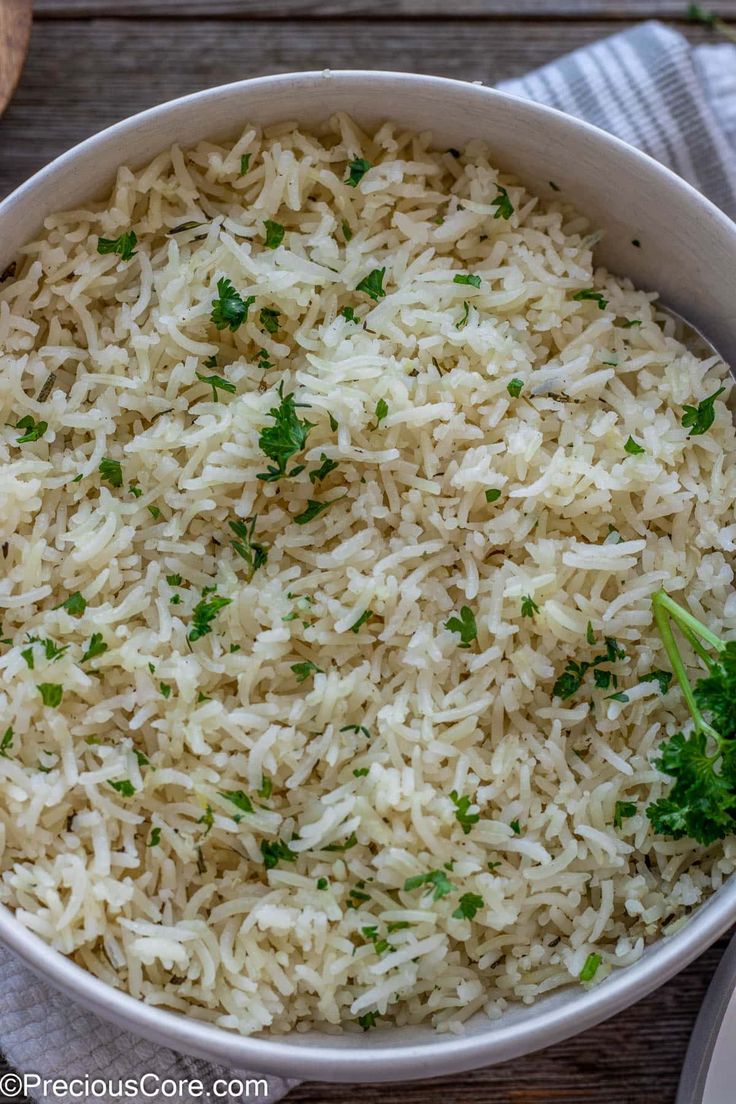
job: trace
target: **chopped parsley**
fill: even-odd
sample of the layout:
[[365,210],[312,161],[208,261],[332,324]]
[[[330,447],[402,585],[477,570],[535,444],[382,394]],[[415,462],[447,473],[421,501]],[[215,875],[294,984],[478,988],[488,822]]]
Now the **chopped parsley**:
[[482,281],[480,276],[475,274],[463,274],[459,273],[454,275],[453,279],[453,283],[461,285],[468,285],[479,289]]
[[154,847],[159,845],[161,836],[161,827],[152,827],[150,838],[147,845],[150,847]]
[[293,520],[297,524],[302,525],[306,524],[328,509],[345,495],[341,495],[331,500],[321,502],[317,500],[308,499],[306,509],[299,514],[294,516]]
[[23,430],[23,434],[16,439],[16,444],[23,444],[37,441],[45,434],[48,428],[48,422],[40,420],[37,423],[31,415],[26,415],[17,422],[15,428]]
[[297,857],[296,853],[292,852],[288,845],[280,840],[270,841],[261,841],[260,849],[263,857],[264,865],[266,870],[272,869],[276,867],[280,861],[296,862]]
[[119,781],[109,781],[108,784],[122,796],[127,798],[134,796],[136,791],[132,783],[127,779]]
[[455,328],[459,330],[462,329],[466,326],[469,319],[470,305],[468,301],[463,301],[463,314],[460,320],[455,324]]
[[327,457],[325,453],[321,453],[320,458],[322,462],[319,468],[313,469],[308,473],[310,481],[313,484],[324,479],[339,466],[337,462]]
[[219,795],[234,805],[240,812],[251,814],[255,812],[251,799],[241,790],[233,791],[218,791]]
[[266,331],[271,334],[275,334],[279,328],[280,311],[272,308],[262,308],[259,314],[259,319],[261,324]]
[[191,643],[212,632],[212,623],[220,610],[230,604],[232,599],[226,598],[216,595],[211,597],[203,591],[203,595],[192,611],[192,624],[187,638]]
[[110,483],[113,487],[120,488],[123,482],[122,469],[121,462],[106,457],[101,460],[99,466],[99,471],[103,480]]
[[81,616],[87,607],[87,602],[79,591],[73,593],[55,608],[64,608],[71,616]]
[[283,384],[279,384],[279,406],[271,409],[268,414],[274,421],[274,425],[263,427],[259,437],[259,447],[274,464],[268,466],[267,472],[257,474],[258,479],[267,482],[277,481],[285,476],[294,476],[303,470],[304,465],[297,466],[287,473],[287,463],[291,458],[304,449],[310,432],[314,424],[299,418],[297,412],[298,406],[308,405],[295,403],[293,393],[283,395]]
[[360,628],[374,616],[373,611],[368,609],[362,613],[350,628],[350,631],[356,634],[360,631]]
[[528,617],[533,619],[536,613],[539,613],[539,607],[530,595],[526,595],[521,597],[521,617]]
[[216,374],[206,376],[196,371],[196,378],[210,386],[212,390],[212,402],[218,402],[218,390],[233,394],[236,394],[236,386],[231,382]]
[[108,646],[103,640],[102,633],[93,633],[89,643],[80,660],[83,663],[96,657],[102,654],[108,650]]
[[[553,696],[566,700],[574,695],[581,687],[588,672],[597,668],[604,663],[613,663],[620,659],[625,658],[626,652],[613,637],[605,637],[606,652],[595,657],[590,661],[569,660],[563,672],[557,679],[553,688]],[[600,675],[594,676],[598,688],[607,688],[613,678],[605,682],[605,687]],[[588,635],[589,644],[592,641]]]
[[627,329],[636,327],[640,327],[642,325],[642,321],[637,319],[628,320],[623,323],[623,328]]
[[272,779],[265,775],[263,775],[261,781],[261,786],[257,791],[258,795],[265,800],[267,800],[271,797],[273,790],[273,784]]
[[370,732],[367,727],[356,725],[347,725],[340,728],[338,732],[352,732],[357,735],[360,734],[364,735],[368,739],[370,739]]
[[264,226],[266,233],[265,247],[269,249],[275,249],[282,243],[285,233],[285,228],[280,224],[271,220],[264,220]]
[[388,404],[383,398],[378,401],[375,410],[375,419],[376,417],[375,429],[379,426],[381,421],[387,417],[389,410]]
[[524,381],[518,378],[513,378],[507,385],[507,390],[510,396],[515,397],[519,397],[524,387]]
[[37,684],[37,688],[41,696],[44,705],[50,707],[58,707],[62,700],[63,696],[63,688],[60,684],[46,683]]
[[214,815],[213,810],[210,804],[207,804],[204,812],[197,822],[199,824],[204,824],[205,828],[205,836],[208,834],[214,825]]
[[351,229],[347,220],[342,220],[341,227],[344,238],[346,242],[350,242],[353,236],[353,233]]
[[217,282],[217,288],[218,296],[212,300],[211,320],[218,330],[228,329],[234,333],[246,320],[249,308],[255,301],[255,296],[249,296],[244,300],[227,277],[222,277]]
[[344,183],[355,188],[360,182],[364,176],[372,167],[372,163],[365,159],[361,158],[355,158],[349,163],[348,170],[348,176]]
[[634,802],[616,801],[614,811],[613,823],[615,828],[620,829],[624,819],[629,818],[635,815],[637,810],[637,806]]
[[494,219],[500,219],[509,220],[514,213],[514,209],[507,190],[496,183],[497,197],[491,204],[497,208],[494,214]]
[[356,290],[364,292],[374,301],[378,301],[387,294],[383,287],[383,281],[385,274],[385,268],[373,270],[356,285]]
[[639,681],[643,683],[655,681],[659,684],[660,693],[664,695],[668,692],[673,676],[671,672],[657,669],[640,677]]
[[8,726],[5,731],[0,742],[0,756],[7,758],[8,751],[12,748],[14,735],[12,726]]
[[291,669],[296,676],[298,683],[302,683],[309,677],[315,673],[325,673],[315,663],[310,660],[306,660],[291,665]]
[[102,237],[98,237],[97,252],[102,255],[109,254],[116,254],[120,256],[121,260],[126,261],[130,259],[136,254],[135,247],[138,241],[137,236],[133,230],[128,230],[116,238],[112,239]]
[[451,914],[455,918],[472,920],[478,911],[484,907],[484,902],[482,897],[476,893],[469,892],[462,895],[459,901],[459,907]]
[[623,691],[619,691],[608,695],[607,695],[605,700],[613,700],[622,703],[628,703],[630,700],[629,696]]
[[228,522],[230,528],[237,539],[230,542],[236,553],[247,563],[249,570],[249,582],[258,569],[267,563],[268,556],[268,550],[266,546],[253,540],[255,526],[257,519],[257,514],[245,522],[238,520]]
[[450,792],[450,799],[455,806],[455,818],[461,826],[465,835],[469,834],[473,826],[478,823],[480,817],[479,813],[469,813],[468,810],[472,802],[470,797],[466,796],[459,796],[456,790]]
[[177,587],[181,587],[183,583],[181,574],[177,573],[166,575],[166,581],[170,586]]
[[317,880],[316,887],[319,890],[324,890],[328,889],[328,881],[326,877],[321,877]]
[[681,421],[684,428],[689,428],[688,437],[705,434],[712,425],[715,419],[714,402],[726,389],[721,387],[707,398],[699,402],[697,406],[687,405],[683,406],[683,415]]
[[635,441],[630,434],[624,446],[624,451],[631,455],[641,455],[647,451]]
[[160,692],[165,699],[168,699],[170,696],[172,691],[172,687],[168,684],[161,682],[159,685]]
[[355,314],[354,308],[350,306],[347,306],[340,311],[341,316],[347,321],[356,323],[357,324],[359,323],[359,319]]
[[130,483],[129,486],[129,490],[135,498],[139,498],[143,495],[143,491],[137,483]]
[[251,158],[251,153],[247,153],[240,156],[240,174],[244,175],[248,172],[250,164]]
[[360,1015],[357,1019],[359,1026],[365,1031],[367,1031],[374,1027],[379,1014],[375,1011],[371,1011]]
[[444,627],[450,631],[460,635],[460,642],[459,647],[464,648],[469,648],[472,642],[477,639],[477,627],[475,617],[471,609],[467,606],[462,606],[460,612],[460,617],[454,616],[444,623]]
[[490,488],[485,491],[485,498],[488,503],[492,503],[498,500],[501,496],[501,490],[496,488]]
[[161,511],[159,507],[154,505],[148,505],[147,509],[153,518],[157,521],[161,516]]
[[608,303],[608,301],[601,292],[597,291],[593,288],[581,289],[573,295],[572,299],[576,301],[591,301],[596,302],[600,310],[604,310]]
[[590,953],[587,957],[579,975],[580,982],[589,982],[594,978],[602,961],[602,956],[596,953]]
[[324,847],[323,850],[330,852],[344,852],[352,848],[358,844],[357,837],[353,831],[342,844],[334,843]]
[[440,870],[433,870],[427,873],[414,876],[406,879],[403,887],[405,891],[410,891],[425,885],[433,887],[432,898],[436,901],[448,895],[454,888],[452,884],[447,878],[444,872]]
[[518,819],[515,819],[510,822],[510,826],[515,835],[519,835],[521,831],[520,823]]
[[369,767],[364,767],[362,768],[358,768],[353,770],[354,777],[358,778],[367,776],[369,773]]

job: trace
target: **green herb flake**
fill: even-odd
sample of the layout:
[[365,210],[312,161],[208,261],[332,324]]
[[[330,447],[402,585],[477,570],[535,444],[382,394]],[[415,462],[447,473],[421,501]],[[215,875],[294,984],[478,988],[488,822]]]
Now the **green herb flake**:
[[621,703],[628,703],[630,700],[629,696],[623,691],[619,691],[612,694],[606,696],[606,700],[612,700]]
[[117,792],[122,796],[126,798],[133,797],[136,791],[131,781],[126,779],[119,781],[109,781],[108,784]]
[[147,508],[148,511],[155,520],[160,519],[161,515],[161,510],[158,506],[152,505],[148,505]]
[[373,167],[370,161],[363,158],[355,158],[348,164],[348,178],[343,182],[355,189],[367,172]]
[[624,321],[622,328],[627,329],[639,327],[643,324],[642,320],[635,319],[631,320]]
[[530,595],[526,595],[521,597],[521,616],[524,617],[534,618],[536,613],[539,613],[539,607]]
[[223,391],[227,393],[235,394],[237,389],[233,383],[216,374],[206,376],[196,371],[196,378],[202,382],[208,384],[212,390],[212,402],[218,402],[218,391]]
[[450,894],[454,888],[451,882],[447,878],[444,872],[440,870],[433,870],[427,873],[415,876],[406,879],[403,887],[405,891],[410,891],[425,885],[433,887],[432,898],[436,901]]
[[112,239],[102,237],[98,237],[97,252],[102,255],[109,254],[118,254],[123,261],[130,260],[136,253],[135,247],[138,241],[136,234],[132,229],[123,233],[119,237]]
[[491,204],[497,208],[494,214],[494,219],[500,219],[509,220],[514,212],[514,208],[512,204],[507,190],[496,183],[497,197]]
[[339,730],[340,733],[345,732],[352,732],[357,735],[360,734],[364,735],[368,739],[370,739],[370,732],[365,726],[353,725],[347,725],[341,727]]
[[244,813],[253,814],[255,811],[251,799],[241,790],[236,790],[232,791],[218,791],[219,795],[231,803],[239,810]]
[[593,646],[596,642],[596,636],[592,626],[592,622],[588,621],[586,629],[586,640],[589,645]]
[[614,811],[613,825],[616,829],[620,829],[624,819],[632,817],[637,813],[637,807],[634,802],[620,801],[616,801]]
[[303,464],[287,472],[287,462],[294,456],[305,448],[308,436],[314,424],[299,418],[297,412],[298,406],[303,405],[295,402],[293,393],[283,395],[283,383],[278,387],[279,406],[271,408],[268,416],[274,420],[274,425],[263,427],[259,437],[259,447],[274,464],[268,466],[267,472],[256,475],[258,479],[267,482],[275,482],[287,475],[291,477],[303,470]]
[[453,279],[453,283],[460,285],[467,285],[472,286],[478,290],[481,286],[482,279],[479,275],[473,274],[461,274],[459,273],[454,275]]
[[640,455],[645,454],[646,450],[635,441],[630,434],[624,446],[624,451],[631,455]]
[[368,609],[362,613],[350,628],[350,631],[356,634],[359,633],[361,627],[374,616],[373,611]]
[[285,233],[285,228],[280,224],[271,220],[264,220],[264,226],[266,233],[265,247],[269,249],[276,249],[282,243]]
[[217,288],[218,296],[212,300],[211,320],[218,330],[228,329],[234,333],[246,320],[250,306],[255,302],[255,296],[249,296],[244,300],[227,277],[222,277],[217,282]]
[[385,268],[373,270],[356,285],[356,291],[361,291],[366,293],[373,301],[377,302],[387,294],[383,287],[383,281],[385,274]]
[[358,844],[357,838],[354,832],[342,843],[334,843],[322,848],[325,851],[342,853],[354,847]]
[[155,847],[160,844],[161,834],[161,827],[152,827],[150,838],[147,845],[150,847]]
[[381,422],[387,417],[389,410],[388,405],[384,399],[380,399],[376,405],[375,412],[376,423],[375,424],[377,429]]
[[347,321],[359,324],[360,319],[356,316],[354,308],[351,306],[346,306],[340,312],[341,316]]
[[104,641],[101,633],[93,633],[89,643],[80,660],[81,664],[95,658],[103,654],[108,650],[108,646]]
[[518,819],[510,821],[510,826],[515,835],[520,835],[521,831],[520,823]]
[[273,308],[262,308],[259,314],[259,319],[262,326],[268,333],[275,334],[279,328],[279,324],[280,312]]
[[353,770],[354,777],[358,778],[367,776],[369,773],[369,767],[364,767],[362,768],[358,768]]
[[310,481],[313,485],[324,479],[333,471],[339,467],[338,462],[327,457],[325,453],[321,453],[320,457],[321,463],[320,467],[313,469],[308,473]]
[[135,498],[139,498],[143,495],[143,491],[137,483],[130,483],[129,486],[129,491]]
[[468,301],[463,301],[463,314],[458,322],[455,324],[455,328],[459,330],[463,329],[468,324],[470,309],[470,305]]
[[450,631],[459,634],[460,638],[460,642],[459,647],[468,649],[477,638],[477,627],[475,617],[471,609],[466,606],[462,606],[460,612],[460,617],[454,616],[444,623],[444,627]]
[[160,692],[165,699],[168,699],[170,696],[172,691],[172,687],[168,684],[161,682],[159,685]]
[[351,229],[347,220],[342,220],[341,225],[343,236],[346,242],[350,242],[353,237],[353,233]]
[[103,480],[110,483],[113,487],[120,488],[123,482],[122,469],[121,462],[108,458],[104,458],[100,461],[99,468],[100,474]]
[[492,503],[498,500],[501,496],[501,490],[496,488],[492,488],[485,491],[485,498],[488,503]]
[[296,524],[301,525],[307,524],[332,506],[345,495],[341,495],[336,498],[322,502],[308,498],[306,509],[299,514],[294,516],[293,520]]
[[195,642],[212,631],[212,623],[220,610],[231,604],[232,599],[226,598],[216,595],[210,598],[204,594],[192,611],[192,623],[187,639],[191,642]]
[[363,1014],[357,1018],[357,1022],[363,1031],[367,1031],[375,1027],[378,1017],[378,1013],[375,1011],[371,1011]]
[[602,956],[596,953],[590,953],[587,957],[578,978],[582,982],[587,982],[592,981],[595,976],[602,961]]
[[9,750],[12,749],[13,745],[14,734],[12,726],[8,726],[5,731],[0,742],[0,756],[7,759]]
[[306,660],[291,665],[290,669],[295,673],[298,683],[302,683],[313,674],[318,673],[325,673],[315,663],[310,660]]
[[321,877],[317,880],[316,887],[319,890],[328,890],[328,881],[326,877]]
[[31,415],[26,415],[17,422],[15,428],[23,430],[22,435],[16,438],[16,443],[19,444],[34,442],[42,438],[48,428],[48,422],[40,420],[37,423]]
[[672,673],[664,670],[659,669],[648,673],[640,677],[639,682],[644,683],[656,681],[659,685],[660,693],[663,695],[668,692],[673,677]]
[[510,396],[516,398],[520,396],[524,386],[524,381],[514,377],[507,385],[507,390]]
[[297,858],[296,854],[292,852],[288,845],[281,840],[269,841],[261,841],[260,849],[263,857],[264,865],[266,870],[272,869],[276,867],[280,861],[295,862]]
[[453,803],[455,807],[455,817],[462,828],[464,834],[468,835],[473,827],[480,819],[480,813],[469,813],[468,811],[472,801],[469,796],[459,796],[456,790],[450,792],[450,799]]
[[471,892],[462,894],[459,901],[459,907],[451,914],[455,918],[472,920],[475,916],[484,906],[483,898],[477,894]]
[[44,705],[53,708],[58,707],[62,700],[63,696],[63,688],[60,684],[46,683],[37,684],[37,688],[41,696]]
[[601,292],[597,291],[593,288],[588,288],[577,291],[571,298],[575,301],[589,301],[596,302],[600,310],[604,310],[608,303],[608,301]]
[[715,418],[715,400],[725,391],[725,387],[721,387],[711,395],[697,404],[697,406],[687,405],[683,406],[683,415],[681,421],[684,428],[689,428],[688,437],[703,435],[713,425]]
[[247,153],[240,156],[240,174],[245,175],[249,170],[250,163],[251,159],[251,153]]
[[258,796],[265,800],[270,799],[273,791],[273,784],[272,779],[265,775],[263,775],[261,781],[261,786],[257,791]]

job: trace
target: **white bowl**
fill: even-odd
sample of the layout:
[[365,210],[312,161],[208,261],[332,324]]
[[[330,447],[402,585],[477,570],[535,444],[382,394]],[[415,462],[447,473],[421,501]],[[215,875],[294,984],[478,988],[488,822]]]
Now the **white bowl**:
[[[265,77],[201,92],[144,112],[89,139],[52,163],[0,204],[0,272],[11,261],[16,250],[36,233],[46,215],[105,193],[120,163],[141,166],[173,142],[191,146],[203,138],[233,135],[249,121],[266,124],[287,119],[309,126],[342,109],[364,124],[392,118],[415,130],[431,130],[439,147],[459,147],[474,137],[488,141],[499,165],[517,174],[534,191],[550,195],[550,179],[607,234],[599,250],[600,261],[641,287],[659,290],[664,301],[692,321],[736,364],[736,326],[733,315],[733,276],[736,271],[736,225],[692,188],[651,159],[600,130],[555,111],[474,85],[438,78],[402,74],[350,71]],[[181,1051],[237,1067],[301,1078],[351,1082],[425,1078],[508,1060],[573,1035],[632,1004],[683,968],[728,928],[736,916],[736,879],[730,881],[675,935],[649,946],[642,959],[588,990],[573,986],[530,1005],[512,1007],[496,1022],[478,1016],[469,1023],[464,1036],[439,1035],[427,1026],[334,1036],[318,1032],[285,1036],[241,1037],[185,1016],[146,1005],[108,986],[49,947],[0,906],[0,938],[38,974],[97,1013],[131,1031]]]

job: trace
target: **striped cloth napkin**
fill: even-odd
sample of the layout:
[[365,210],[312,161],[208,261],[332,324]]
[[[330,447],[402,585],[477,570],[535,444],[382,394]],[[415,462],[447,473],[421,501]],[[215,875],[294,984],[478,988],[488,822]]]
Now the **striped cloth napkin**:
[[[692,49],[680,34],[653,21],[573,53],[525,77],[500,86],[514,94],[549,105],[592,122],[664,162],[736,219],[736,48],[725,43]],[[39,1073],[42,1077],[90,1077],[126,1078],[150,1071],[174,1079],[200,1079],[208,1089],[216,1077],[228,1077],[226,1069],[178,1054],[115,1028],[71,1002],[34,977],[11,953],[0,946],[0,1049],[16,1070]],[[270,1077],[268,1100],[278,1100],[296,1083]],[[112,1098],[94,1096],[81,1104],[112,1104]],[[242,1071],[231,1071],[229,1076],[254,1076]],[[229,1096],[223,1104],[237,1104]]]

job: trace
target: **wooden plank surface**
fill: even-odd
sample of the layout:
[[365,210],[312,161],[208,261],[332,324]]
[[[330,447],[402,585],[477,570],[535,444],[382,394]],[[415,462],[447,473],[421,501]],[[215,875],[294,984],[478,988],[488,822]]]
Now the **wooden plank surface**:
[[[113,4],[108,0],[36,0],[35,11],[47,19],[72,15],[116,18],[126,14],[179,19],[194,16],[227,16],[240,20],[255,18],[282,18],[363,17],[367,18],[446,17],[448,7],[445,0],[140,0],[122,0]],[[503,20],[525,18],[548,21],[561,18],[604,19],[608,20],[658,18],[683,22],[687,20],[687,0],[582,0],[457,0],[452,6],[453,16],[470,15],[487,19]],[[736,19],[736,0],[706,0],[704,7],[724,17]]]
[[[626,25],[608,22],[564,21],[541,24],[512,20],[480,27],[468,20],[333,21],[300,23],[297,33],[287,21],[257,20],[241,26],[217,19],[158,22],[113,19],[36,21],[27,64],[14,100],[0,123],[0,198],[62,151],[111,123],[154,104],[203,88],[267,73],[361,67],[419,72],[494,83],[522,73]],[[701,27],[690,30],[692,40],[705,41],[709,33]]]

